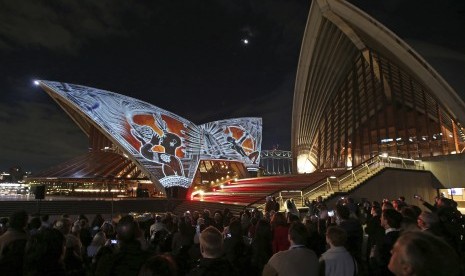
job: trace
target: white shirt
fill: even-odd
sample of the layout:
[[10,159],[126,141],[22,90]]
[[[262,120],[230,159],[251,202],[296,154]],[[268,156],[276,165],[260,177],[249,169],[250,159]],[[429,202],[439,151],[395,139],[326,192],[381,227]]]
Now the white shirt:
[[355,261],[348,251],[344,247],[340,247],[333,247],[329,248],[326,252],[321,255],[320,260],[320,264],[324,261],[325,269],[325,275],[344,276],[352,276],[357,274],[353,272],[356,268]]

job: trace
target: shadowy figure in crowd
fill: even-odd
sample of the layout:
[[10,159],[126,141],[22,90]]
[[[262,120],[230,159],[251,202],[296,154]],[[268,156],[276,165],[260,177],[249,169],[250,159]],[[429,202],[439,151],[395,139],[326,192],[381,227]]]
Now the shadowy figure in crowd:
[[184,275],[179,273],[176,262],[173,259],[169,254],[165,254],[159,255],[152,256],[144,263],[139,272],[138,276],[171,276]]
[[417,197],[423,204],[423,205],[432,211],[432,213],[436,214],[439,219],[440,224],[446,240],[451,247],[458,253],[465,250],[465,241],[461,240],[461,236],[465,236],[465,230],[463,225],[465,224],[465,220],[461,213],[457,209],[457,203],[450,199],[442,197],[438,197],[434,206],[425,201],[424,201],[422,197]]
[[308,233],[307,246],[315,252],[318,257],[320,257],[322,253],[326,252],[326,240],[324,234],[326,231],[326,224],[319,221],[318,217],[314,216],[310,216],[306,215],[304,219],[304,224],[306,227]]
[[269,222],[263,219],[262,219],[257,222],[255,234],[250,245],[250,275],[260,275],[263,270],[263,268],[273,254],[272,245],[271,241],[272,239],[271,227]]
[[57,229],[43,229],[29,240],[26,246],[24,265],[24,275],[27,276],[32,275],[39,276],[56,276],[67,275],[63,260],[65,252],[65,236]]
[[249,258],[248,254],[249,250],[248,245],[244,241],[244,239],[242,235],[242,231],[240,221],[237,219],[231,222],[228,228],[229,232],[224,240],[224,250],[226,258],[233,266],[237,270],[238,274],[243,271],[248,270],[250,265],[249,262]]
[[394,209],[386,209],[382,211],[381,220],[381,225],[385,230],[385,234],[377,249],[377,253],[375,254],[377,262],[376,268],[374,270],[374,275],[392,275],[392,274],[387,267],[391,257],[391,250],[400,235],[400,228],[402,219],[402,215]]
[[350,216],[350,212],[349,208],[345,205],[338,204],[336,207],[338,218],[339,216],[339,222],[338,226],[345,230],[347,234],[347,241],[346,245],[347,249],[354,257],[359,264],[362,261],[361,256],[362,245],[363,239],[363,229],[361,224],[359,220],[354,218]]
[[366,253],[369,271],[376,270],[378,265],[378,261],[377,258],[379,257],[377,251],[384,237],[385,231],[384,227],[381,226],[381,209],[379,204],[373,204],[371,208],[371,218],[367,220],[367,224],[365,228],[365,232],[368,236],[367,245],[367,249]]
[[138,239],[142,233],[137,222],[132,216],[128,215],[121,218],[116,229],[118,241],[119,243],[114,252],[101,257],[97,265],[96,275],[122,275],[126,276],[131,275],[136,275],[145,261],[149,257],[149,252],[142,250],[141,245]]
[[1,275],[14,275],[21,274],[23,263],[25,246],[29,237],[26,228],[28,220],[28,214],[24,210],[13,213],[10,217],[8,223],[8,228],[4,234],[0,236],[0,259]]

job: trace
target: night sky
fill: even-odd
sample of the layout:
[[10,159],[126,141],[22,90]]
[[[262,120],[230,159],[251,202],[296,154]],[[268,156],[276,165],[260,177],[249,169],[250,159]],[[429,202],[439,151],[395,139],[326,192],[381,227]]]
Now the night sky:
[[[168,0],[142,1],[89,0],[73,1],[16,1],[0,0],[0,171],[16,165],[32,171],[41,170],[86,152],[88,139],[46,93],[32,85],[33,79],[40,79],[67,82],[103,89],[137,98],[177,114],[197,124],[223,119],[250,116],[263,118],[263,149],[269,149],[278,144],[280,149],[290,150],[292,100],[300,47],[311,1],[297,0]],[[426,1],[392,0],[355,0],[351,1],[391,29],[415,49],[465,98],[465,0]]]

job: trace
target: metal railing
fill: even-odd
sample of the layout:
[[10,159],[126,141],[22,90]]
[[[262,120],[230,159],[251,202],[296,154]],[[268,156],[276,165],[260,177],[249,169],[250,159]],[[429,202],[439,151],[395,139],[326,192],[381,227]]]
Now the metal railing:
[[424,170],[424,166],[422,165],[421,160],[417,160],[397,157],[392,157],[385,155],[378,155],[357,166],[338,177],[330,178],[316,187],[308,191],[304,190],[303,195],[304,198],[311,197],[317,193],[322,191],[326,192],[328,196],[336,192],[344,192],[346,188],[355,187],[354,185],[360,185],[369,175],[374,176],[378,172],[387,167],[418,170]]
[[[385,168],[389,167],[393,168],[397,168],[417,170],[424,170],[421,160],[417,160],[397,157],[392,157],[385,155],[378,155],[351,169],[338,177],[328,177],[316,183],[312,183],[309,187],[302,189],[300,195],[297,200],[294,197],[294,202],[301,202],[301,206],[304,206],[305,199],[315,199],[319,195],[325,196],[326,198],[338,192],[343,192],[348,188],[353,188],[361,184],[366,180],[368,176],[373,176]],[[286,188],[269,194],[268,196],[274,196],[279,200],[280,206],[283,206],[285,199],[282,193],[287,191]],[[264,199],[260,199],[247,206],[249,209]],[[254,207],[259,209],[264,207],[266,203],[263,203]]]

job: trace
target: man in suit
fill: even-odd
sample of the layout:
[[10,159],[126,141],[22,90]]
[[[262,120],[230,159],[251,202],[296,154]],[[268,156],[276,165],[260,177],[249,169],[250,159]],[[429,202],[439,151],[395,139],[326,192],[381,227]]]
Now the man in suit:
[[309,276],[318,275],[319,267],[319,262],[315,252],[305,246],[305,243],[308,235],[305,226],[300,222],[293,222],[290,227],[288,237],[291,247],[287,250],[278,252],[272,256],[264,268],[262,274],[263,276],[276,275],[287,275],[291,276],[296,275],[307,275]]
[[391,251],[400,234],[400,227],[402,220],[402,215],[397,211],[393,209],[386,209],[382,211],[381,220],[381,225],[385,230],[385,234],[380,244],[378,249],[379,263],[378,269],[375,275],[394,275],[389,271],[388,266],[391,256]]

